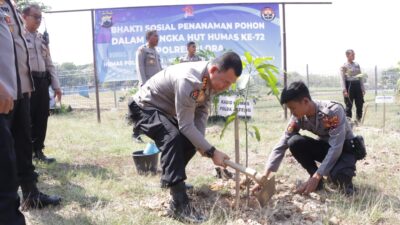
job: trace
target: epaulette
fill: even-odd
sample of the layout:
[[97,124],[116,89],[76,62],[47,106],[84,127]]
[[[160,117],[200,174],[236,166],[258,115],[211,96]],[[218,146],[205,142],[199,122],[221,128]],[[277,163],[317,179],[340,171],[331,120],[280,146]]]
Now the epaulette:
[[343,108],[344,108],[342,104],[336,101],[331,101],[329,102],[327,107],[323,107],[321,104],[319,107],[319,111],[326,115],[331,115],[333,112],[332,108],[336,105],[338,105],[342,107]]
[[334,101],[330,101],[327,106],[328,107],[321,107],[320,106],[319,111],[323,114],[321,115],[323,124],[326,129],[331,129],[335,128],[339,125],[340,121],[340,119],[337,115],[333,115],[334,113],[333,109],[332,109],[334,105],[339,105],[342,107],[343,107],[341,103]]
[[343,108],[344,111],[345,109],[342,103],[335,101],[330,101],[330,105],[329,103],[328,107],[330,110],[333,106],[338,105]]
[[142,51],[147,47],[145,43],[144,45],[142,45],[137,49],[140,51]]

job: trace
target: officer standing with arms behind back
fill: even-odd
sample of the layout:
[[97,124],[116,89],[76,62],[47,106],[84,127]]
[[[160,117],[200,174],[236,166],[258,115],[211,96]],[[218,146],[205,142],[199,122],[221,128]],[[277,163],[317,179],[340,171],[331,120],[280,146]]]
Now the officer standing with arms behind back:
[[188,52],[186,56],[180,58],[180,63],[185,62],[192,62],[201,61],[202,59],[197,55],[196,54],[196,46],[195,42],[191,41],[187,43],[187,50]]
[[55,68],[53,64],[48,46],[47,40],[37,31],[41,23],[42,17],[42,13],[39,5],[35,4],[32,4],[23,9],[23,17],[25,21],[25,26],[27,30],[25,37],[26,38],[30,59],[31,73],[34,81],[35,91],[32,93],[30,101],[31,105],[32,139],[33,144],[34,158],[35,158],[43,162],[50,163],[55,161],[55,159],[47,157],[43,152],[49,113],[49,103],[50,99],[49,92],[49,84],[51,86],[57,99],[61,101],[61,91],[57,74],[56,76]]
[[365,91],[364,83],[362,77],[356,77],[361,74],[361,70],[358,63],[354,62],[355,56],[354,50],[350,49],[346,51],[347,62],[341,67],[342,86],[343,90],[344,101],[346,106],[346,115],[348,118],[352,118],[352,110],[353,102],[355,102],[356,110],[356,118],[357,122],[360,122],[362,117]]
[[[353,194],[354,190],[352,179],[355,174],[355,168],[356,160],[355,155],[349,144],[354,139],[354,135],[346,118],[344,110],[341,104],[331,101],[324,101],[312,100],[308,89],[303,82],[294,82],[287,87],[283,89],[280,100],[282,105],[286,105],[290,110],[292,114],[286,130],[280,140],[275,146],[269,156],[266,166],[264,175],[268,178],[272,173],[277,171],[284,157],[285,151],[289,148],[293,156],[308,173],[310,177],[306,182],[297,187],[297,192],[303,194],[307,194],[323,188],[322,177],[327,176],[335,183],[339,186],[341,191],[348,195]],[[309,131],[318,136],[318,140],[298,133],[301,129]],[[258,190],[259,184],[253,188],[253,192]],[[315,162],[320,162],[319,167]]]
[[[150,30],[146,32],[146,39],[147,43],[141,46],[137,49],[136,56],[136,69],[137,75],[139,82],[139,88],[143,86],[151,77],[157,73],[162,70],[160,56],[155,47],[158,45],[159,38],[158,34],[156,30]],[[139,143],[143,143],[143,142],[138,131],[134,129],[132,138]]]
[[14,101],[14,109],[8,118],[10,127],[14,141],[14,146],[16,154],[18,181],[22,191],[23,199],[22,209],[37,208],[42,208],[51,205],[58,205],[62,199],[57,196],[49,196],[39,191],[37,185],[37,179],[38,175],[35,171],[32,161],[32,144],[31,131],[30,108],[30,96],[33,89],[33,81],[30,74],[29,59],[27,44],[24,35],[25,30],[23,27],[22,22],[12,1],[8,0],[3,0],[0,9],[3,13],[7,14],[7,22],[13,38],[15,49],[15,55],[16,69],[20,84],[21,93],[16,101]]
[[[23,215],[19,210],[20,200],[17,192],[18,188],[16,158],[12,135],[8,124],[8,117],[14,106],[14,100],[17,100],[18,94],[20,91],[20,82],[16,79],[18,79],[16,71],[15,55],[12,37],[9,28],[8,19],[9,15],[0,10],[0,95],[0,225],[25,225],[25,220]],[[4,4],[0,1],[0,7]]]
[[198,150],[202,155],[212,159],[215,165],[225,167],[224,159],[230,159],[227,155],[213,147],[205,138],[205,131],[210,104],[211,96],[229,88],[242,73],[242,63],[239,56],[233,52],[228,52],[210,62],[195,62],[173,65],[158,73],[148,80],[134,97],[133,101],[129,105],[131,118],[135,124],[136,128],[155,141],[156,145],[161,152],[161,166],[162,170],[161,181],[162,186],[169,187],[172,199],[170,206],[170,215],[186,222],[201,222],[205,219],[190,205],[185,185],[186,175],[186,166]]

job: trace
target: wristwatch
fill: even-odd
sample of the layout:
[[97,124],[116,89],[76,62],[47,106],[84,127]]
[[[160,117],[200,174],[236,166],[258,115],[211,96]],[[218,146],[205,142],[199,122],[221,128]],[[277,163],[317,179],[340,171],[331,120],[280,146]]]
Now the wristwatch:
[[213,158],[214,154],[214,153],[216,149],[213,145],[212,147],[204,152],[204,155],[209,158]]

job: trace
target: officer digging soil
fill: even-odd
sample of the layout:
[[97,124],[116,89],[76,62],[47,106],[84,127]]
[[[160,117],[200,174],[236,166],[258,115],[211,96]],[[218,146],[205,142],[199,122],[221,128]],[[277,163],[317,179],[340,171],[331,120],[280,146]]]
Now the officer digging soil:
[[[341,191],[348,195],[352,195],[355,190],[351,179],[355,176],[356,164],[356,160],[365,157],[365,146],[359,136],[355,137],[348,122],[342,105],[336,102],[312,100],[308,89],[303,82],[293,82],[288,88],[284,88],[281,94],[281,104],[287,106],[290,110],[292,114],[286,130],[272,151],[267,161],[264,175],[269,178],[272,173],[277,171],[284,157],[285,151],[289,148],[294,157],[307,172],[311,178],[297,187],[297,193],[303,194],[307,194],[323,188],[322,177],[326,176],[339,187]],[[316,139],[302,135],[298,132],[302,129],[310,131],[319,137]],[[257,184],[251,191],[256,192],[261,188]],[[316,162],[321,162],[318,167]]]
[[228,89],[242,73],[242,63],[240,58],[235,52],[228,52],[210,62],[190,62],[174,65],[161,71],[149,79],[135,95],[133,100],[129,105],[130,117],[135,124],[135,128],[154,140],[161,153],[161,165],[162,169],[161,180],[161,185],[170,189],[171,200],[169,214],[176,219],[186,222],[201,222],[206,219],[190,204],[185,184],[186,176],[185,168],[197,150],[200,154],[213,160],[214,165],[225,167],[224,160],[229,159],[226,154],[218,150],[205,139],[205,129],[212,95]]

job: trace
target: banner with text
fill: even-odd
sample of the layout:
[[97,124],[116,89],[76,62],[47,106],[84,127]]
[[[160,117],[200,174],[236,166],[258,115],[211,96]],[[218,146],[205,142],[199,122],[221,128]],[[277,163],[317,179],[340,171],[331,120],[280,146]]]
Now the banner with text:
[[159,34],[159,42],[157,49],[161,57],[163,68],[168,67],[177,57],[181,57],[187,54],[186,43],[193,40],[197,45],[197,50],[212,50],[217,56],[225,51],[232,50],[243,56],[244,51],[249,51],[252,55],[262,57],[271,55],[274,59],[273,64],[279,68],[281,67],[281,36],[279,4],[263,3],[256,4],[224,4],[172,6],[106,9],[96,10],[94,34],[96,67],[100,82],[133,80],[137,80],[135,56],[137,48],[146,43],[145,34],[147,30],[156,29]]

